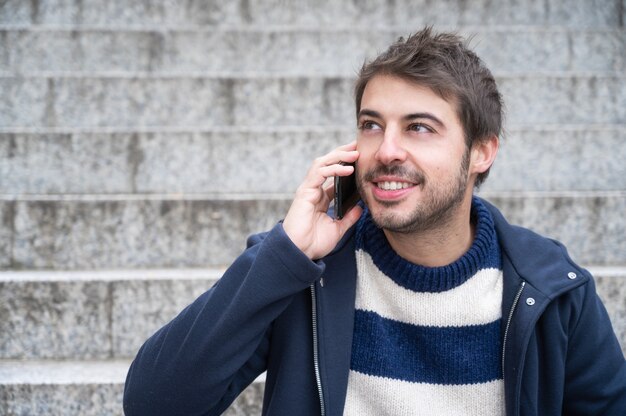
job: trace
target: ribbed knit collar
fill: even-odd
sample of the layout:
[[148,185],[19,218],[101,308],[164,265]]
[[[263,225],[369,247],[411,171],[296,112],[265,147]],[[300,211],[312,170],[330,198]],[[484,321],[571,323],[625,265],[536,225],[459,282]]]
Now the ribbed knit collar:
[[440,292],[449,290],[462,284],[482,269],[492,268],[501,269],[501,257],[493,220],[490,213],[478,197],[474,197],[472,201],[471,216],[476,222],[476,235],[471,247],[462,257],[449,265],[438,267],[426,267],[414,264],[399,256],[391,247],[385,236],[383,231],[374,224],[370,212],[366,208],[357,224],[356,233],[356,250],[363,250],[369,254],[378,269],[402,287],[418,292]]

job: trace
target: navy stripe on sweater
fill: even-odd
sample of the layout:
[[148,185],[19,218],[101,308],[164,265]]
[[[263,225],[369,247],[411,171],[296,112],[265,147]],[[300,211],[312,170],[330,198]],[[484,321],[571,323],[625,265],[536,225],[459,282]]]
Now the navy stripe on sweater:
[[[384,318],[374,312],[356,310],[352,352],[351,369],[368,375],[384,377],[412,382],[435,384],[464,384],[481,383],[495,380],[501,377],[500,354],[500,342],[493,342],[500,339],[500,319],[488,324],[459,327],[431,327],[417,326]],[[448,370],[442,372],[443,367]]]
[[501,256],[493,221],[489,211],[479,198],[474,197],[472,201],[472,208],[471,215],[477,221],[474,240],[472,246],[461,258],[446,266],[430,268],[410,263],[398,255],[391,247],[382,230],[376,226],[367,207],[357,224],[356,243],[357,248],[363,249],[370,254],[374,263],[380,271],[391,278],[399,285],[410,290],[420,292],[442,292],[459,286],[476,274],[478,270],[489,268],[501,269]]

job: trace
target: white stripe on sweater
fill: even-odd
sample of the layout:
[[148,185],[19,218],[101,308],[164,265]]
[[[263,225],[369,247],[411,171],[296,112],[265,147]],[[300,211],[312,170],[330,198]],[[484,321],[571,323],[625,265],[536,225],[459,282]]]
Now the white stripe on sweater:
[[348,389],[344,416],[379,416],[383,415],[404,416],[426,415],[441,416],[459,416],[504,415],[504,389],[502,380],[484,383],[465,385],[441,385],[414,383],[386,378],[365,375],[354,371],[350,371],[349,378],[349,384],[352,388]]
[[397,285],[394,281],[385,275],[375,266],[370,255],[362,250],[357,250],[358,284],[355,307],[360,310],[373,311],[386,318],[421,326],[434,326],[441,327],[478,325],[490,323],[501,318],[502,276],[502,271],[495,269],[482,269],[460,286],[444,292],[433,293],[425,292],[415,292]]

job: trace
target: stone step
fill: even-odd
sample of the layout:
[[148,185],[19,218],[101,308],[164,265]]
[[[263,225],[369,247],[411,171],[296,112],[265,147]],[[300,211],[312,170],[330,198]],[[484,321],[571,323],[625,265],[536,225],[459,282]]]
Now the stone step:
[[448,0],[433,2],[427,0],[377,1],[360,2],[344,1],[311,2],[304,0],[286,2],[278,0],[268,1],[236,1],[223,3],[194,0],[184,2],[167,0],[144,2],[116,0],[103,3],[91,1],[69,4],[60,1],[38,2],[25,2],[18,0],[4,1],[0,14],[0,23],[31,25],[109,25],[114,24],[120,26],[135,25],[168,26],[207,25],[211,26],[268,25],[320,26],[332,24],[340,26],[371,26],[444,24],[457,26],[470,24],[479,25],[560,25],[575,27],[619,26],[623,15],[620,0],[578,0],[567,2],[560,0],[550,0],[539,2],[531,0],[507,0],[499,2],[495,5],[486,0],[475,2],[470,7],[464,0]]
[[133,358],[145,339],[170,320],[199,295],[209,289],[222,274],[221,269],[152,270],[28,272],[0,272],[0,310],[4,318],[0,322],[0,359],[26,360],[31,359],[79,359],[84,360],[122,358]]
[[582,126],[570,129],[559,126],[553,129],[513,128],[506,130],[498,156],[488,179],[482,187],[486,191],[597,191],[626,190],[626,125],[622,127],[599,126],[595,128],[591,126]]
[[[210,267],[227,265],[240,253],[249,234],[270,228],[286,214],[292,195],[250,194],[200,194],[196,195],[160,195],[142,196],[124,195],[52,196],[0,201],[0,253],[0,269],[98,269],[180,267]],[[603,265],[626,264],[626,221],[623,215],[626,210],[626,191],[577,193],[486,192],[482,194],[500,207],[511,222],[529,227],[545,235],[561,240],[568,246],[573,257],[577,262]]]
[[[0,322],[0,360],[96,360],[129,359],[135,356],[142,343],[159,328],[168,322],[199,295],[210,288],[223,272],[218,269],[172,269],[160,270],[26,272],[0,272],[0,308],[3,318]],[[596,267],[589,268],[596,278],[599,295],[604,301],[621,344],[626,353],[626,266],[612,267]]]
[[[4,93],[0,106],[0,130],[30,127],[115,127],[199,127],[206,128],[218,126],[290,126],[313,125],[353,126],[354,106],[352,97],[353,79],[344,77],[252,77],[242,78],[137,76],[104,78],[68,77],[58,78],[0,77],[0,88]],[[590,123],[603,124],[626,123],[626,75],[619,73],[614,75],[574,74],[552,75],[515,75],[498,77],[498,82],[506,104],[509,124],[533,124]]]
[[[138,132],[91,132],[42,130],[38,132],[0,133],[0,194],[17,196],[25,194],[188,193],[292,193],[296,189],[313,159],[354,138],[356,130],[347,128],[325,128],[301,126],[283,129],[245,129],[237,128],[190,131]],[[626,124],[609,126],[518,126],[508,128],[492,173],[482,189],[492,191],[626,191]]]
[[[66,29],[0,29],[0,73],[52,77],[65,74],[92,76],[96,74],[103,76],[125,73],[191,74],[206,73],[241,75],[248,73],[267,73],[289,75],[353,76],[365,59],[373,57],[400,36],[406,36],[410,31],[361,29],[279,30],[220,29],[201,30],[145,31]],[[472,45],[494,73],[502,72],[511,73],[581,71],[608,72],[626,70],[626,54],[625,33],[623,29],[595,30],[565,29],[561,28],[499,29],[477,27],[460,29],[461,34],[473,36]]]
[[[3,415],[15,416],[21,415],[88,416],[123,416],[122,401],[124,384],[130,361],[126,360],[98,361],[0,361],[0,408]],[[223,415],[228,416],[260,416],[265,378],[261,377],[247,388]]]
[[59,0],[39,1],[6,0],[0,3],[0,23],[15,25],[51,25],[72,26],[83,25],[127,27],[134,26],[171,27],[200,25],[213,26],[261,26],[274,25],[307,26],[382,27],[404,25],[414,28],[428,24],[467,25],[560,25],[574,28],[620,26],[625,19],[621,0],[576,0],[572,1],[554,0],[541,1],[531,0],[475,1],[470,4],[463,0],[446,0],[433,2],[428,0],[402,0],[374,2],[332,1],[314,2],[303,0],[285,2],[280,0],[256,1],[207,2],[202,0],[178,1],[167,0],[141,1],[114,0],[105,2],[89,0],[73,3]]

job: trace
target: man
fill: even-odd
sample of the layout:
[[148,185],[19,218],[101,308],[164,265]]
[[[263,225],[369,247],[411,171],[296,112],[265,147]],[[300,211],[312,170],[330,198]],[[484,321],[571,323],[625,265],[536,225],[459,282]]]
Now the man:
[[[150,414],[219,415],[257,375],[267,370],[264,405],[265,415],[597,415],[626,415],[626,363],[589,273],[572,262],[562,245],[507,223],[497,209],[473,195],[473,189],[485,179],[496,156],[502,117],[501,97],[491,74],[458,36],[424,30],[396,44],[361,70],[356,84],[357,140],[315,160],[299,188],[284,221],[266,233],[249,238],[248,247],[213,288],[207,291],[146,342],[129,370],[123,406],[128,415]],[[341,162],[356,162],[357,183],[363,202],[337,221],[327,213],[334,189],[325,185],[329,177],[350,175],[354,168]]]

